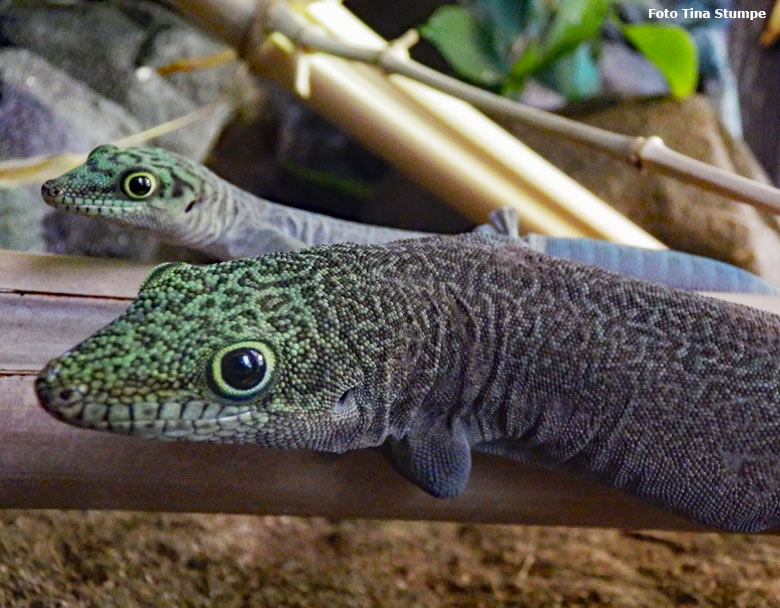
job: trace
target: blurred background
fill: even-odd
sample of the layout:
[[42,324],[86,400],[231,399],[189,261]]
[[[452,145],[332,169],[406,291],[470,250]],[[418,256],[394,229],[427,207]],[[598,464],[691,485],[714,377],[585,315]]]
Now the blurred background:
[[[7,511],[0,514],[0,605],[42,608],[73,606],[608,606],[780,606],[780,541],[777,537],[426,523],[356,521],[216,515]],[[227,48],[168,7],[150,1],[0,0],[0,161],[83,151],[204,107],[230,88],[230,103],[218,104],[209,117],[150,141],[201,160],[231,182],[273,201],[358,221],[436,232],[459,232],[472,228],[475,221],[420,187],[271,81],[244,75],[234,82],[237,62],[231,58],[194,69],[176,67],[179,61],[222,54]],[[768,20],[679,19],[672,23],[685,33],[659,35],[641,27],[660,24],[647,18],[649,7],[773,11],[774,1],[596,2],[478,0],[456,4],[423,0],[387,3],[353,0],[344,4],[387,40],[415,27],[423,34],[411,55],[426,65],[525,102],[624,134],[661,136],[671,148],[707,162],[777,186],[780,180],[780,45]],[[518,124],[506,124],[523,142],[672,248],[722,259],[780,283],[780,226],[779,217],[649,172],[641,173],[601,153]],[[0,248],[117,257],[149,262],[166,259],[203,259],[198,254],[163,245],[150,236],[49,209],[40,199],[38,183],[0,190]],[[564,11],[579,24],[553,42],[556,21]],[[677,58],[694,46],[697,63],[681,67]]]

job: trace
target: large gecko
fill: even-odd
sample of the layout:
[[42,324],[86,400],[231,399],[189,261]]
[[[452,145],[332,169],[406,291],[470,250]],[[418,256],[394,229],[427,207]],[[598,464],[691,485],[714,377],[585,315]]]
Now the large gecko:
[[538,253],[512,238],[471,234],[420,238],[375,245],[339,244],[208,265],[168,264],[151,271],[133,304],[116,320],[51,363],[41,373],[35,385],[41,404],[57,418],[79,426],[147,437],[259,444],[265,446],[339,452],[389,443],[393,463],[404,476],[435,497],[454,497],[466,487],[473,449],[582,473],[699,522],[732,530],[754,531],[780,525],[780,316]]

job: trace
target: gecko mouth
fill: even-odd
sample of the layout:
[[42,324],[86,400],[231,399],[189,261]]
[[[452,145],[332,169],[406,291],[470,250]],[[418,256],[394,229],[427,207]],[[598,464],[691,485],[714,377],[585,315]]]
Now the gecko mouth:
[[61,196],[52,198],[44,197],[45,202],[54,208],[61,209],[67,212],[90,216],[104,216],[113,217],[131,214],[142,208],[142,205],[132,203],[110,204],[102,203],[98,204],[83,202],[82,200],[71,197],[65,197]]
[[191,402],[183,406],[177,403],[139,403],[132,406],[108,406],[89,402],[79,407],[64,409],[57,409],[44,402],[44,408],[57,419],[79,427],[150,438],[169,439],[208,440],[241,437],[237,431],[240,427],[253,421],[258,413],[248,408],[240,408],[232,406],[221,406],[213,403]]
[[123,434],[168,439],[185,438],[189,440],[205,440],[229,437],[235,442],[241,435],[238,429],[256,419],[261,413],[249,406],[224,405],[203,401],[191,401],[184,404],[173,402],[142,402],[109,406],[87,399],[88,387],[84,385],[60,387],[48,385],[40,377],[35,387],[39,400],[44,409],[54,417],[71,425]]
[[99,202],[86,198],[75,196],[70,196],[64,193],[63,189],[49,182],[45,182],[41,188],[41,196],[46,203],[55,208],[74,213],[93,216],[117,216],[132,213],[142,208],[142,204],[130,201],[118,201],[114,203],[103,201]]
[[161,419],[147,420],[116,421],[106,420],[84,425],[93,429],[148,438],[168,440],[185,439],[189,441],[201,441],[228,440],[233,443],[239,442],[242,435],[239,428],[252,422],[255,418],[255,412],[247,411],[240,414],[229,415],[208,419],[181,419],[165,420]]

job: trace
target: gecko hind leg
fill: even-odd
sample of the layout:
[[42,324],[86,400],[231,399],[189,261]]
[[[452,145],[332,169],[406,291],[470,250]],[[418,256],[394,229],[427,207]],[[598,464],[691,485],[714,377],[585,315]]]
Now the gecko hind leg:
[[435,425],[418,432],[413,432],[400,439],[389,439],[391,463],[403,476],[428,493],[437,498],[449,498],[458,495],[465,489],[469,476],[471,465],[471,449],[465,434],[461,428],[449,429]]

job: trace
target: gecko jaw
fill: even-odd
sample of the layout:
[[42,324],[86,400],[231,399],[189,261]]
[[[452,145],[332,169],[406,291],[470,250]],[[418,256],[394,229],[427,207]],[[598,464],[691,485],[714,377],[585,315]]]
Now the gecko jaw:
[[56,377],[56,372],[50,370],[48,378],[36,381],[36,392],[45,410],[57,419],[79,427],[113,432],[121,434],[166,439],[213,440],[222,437],[232,437],[240,427],[261,422],[265,415],[251,406],[224,405],[206,401],[191,401],[187,403],[149,401],[109,406],[89,399],[88,394],[89,389],[86,385],[54,386],[49,382]]
[[103,420],[87,424],[88,428],[133,436],[166,440],[185,439],[189,441],[219,441],[221,437],[230,438],[240,435],[236,430],[242,426],[249,425],[256,420],[257,413],[248,409],[240,413],[211,418],[194,419],[190,420],[181,418],[168,420],[164,419],[136,420]]
[[131,215],[143,208],[141,204],[125,202],[116,205],[103,203],[97,204],[86,202],[79,198],[63,196],[51,197],[44,196],[45,202],[56,209],[60,209],[66,212],[93,217],[105,216],[112,217]]

